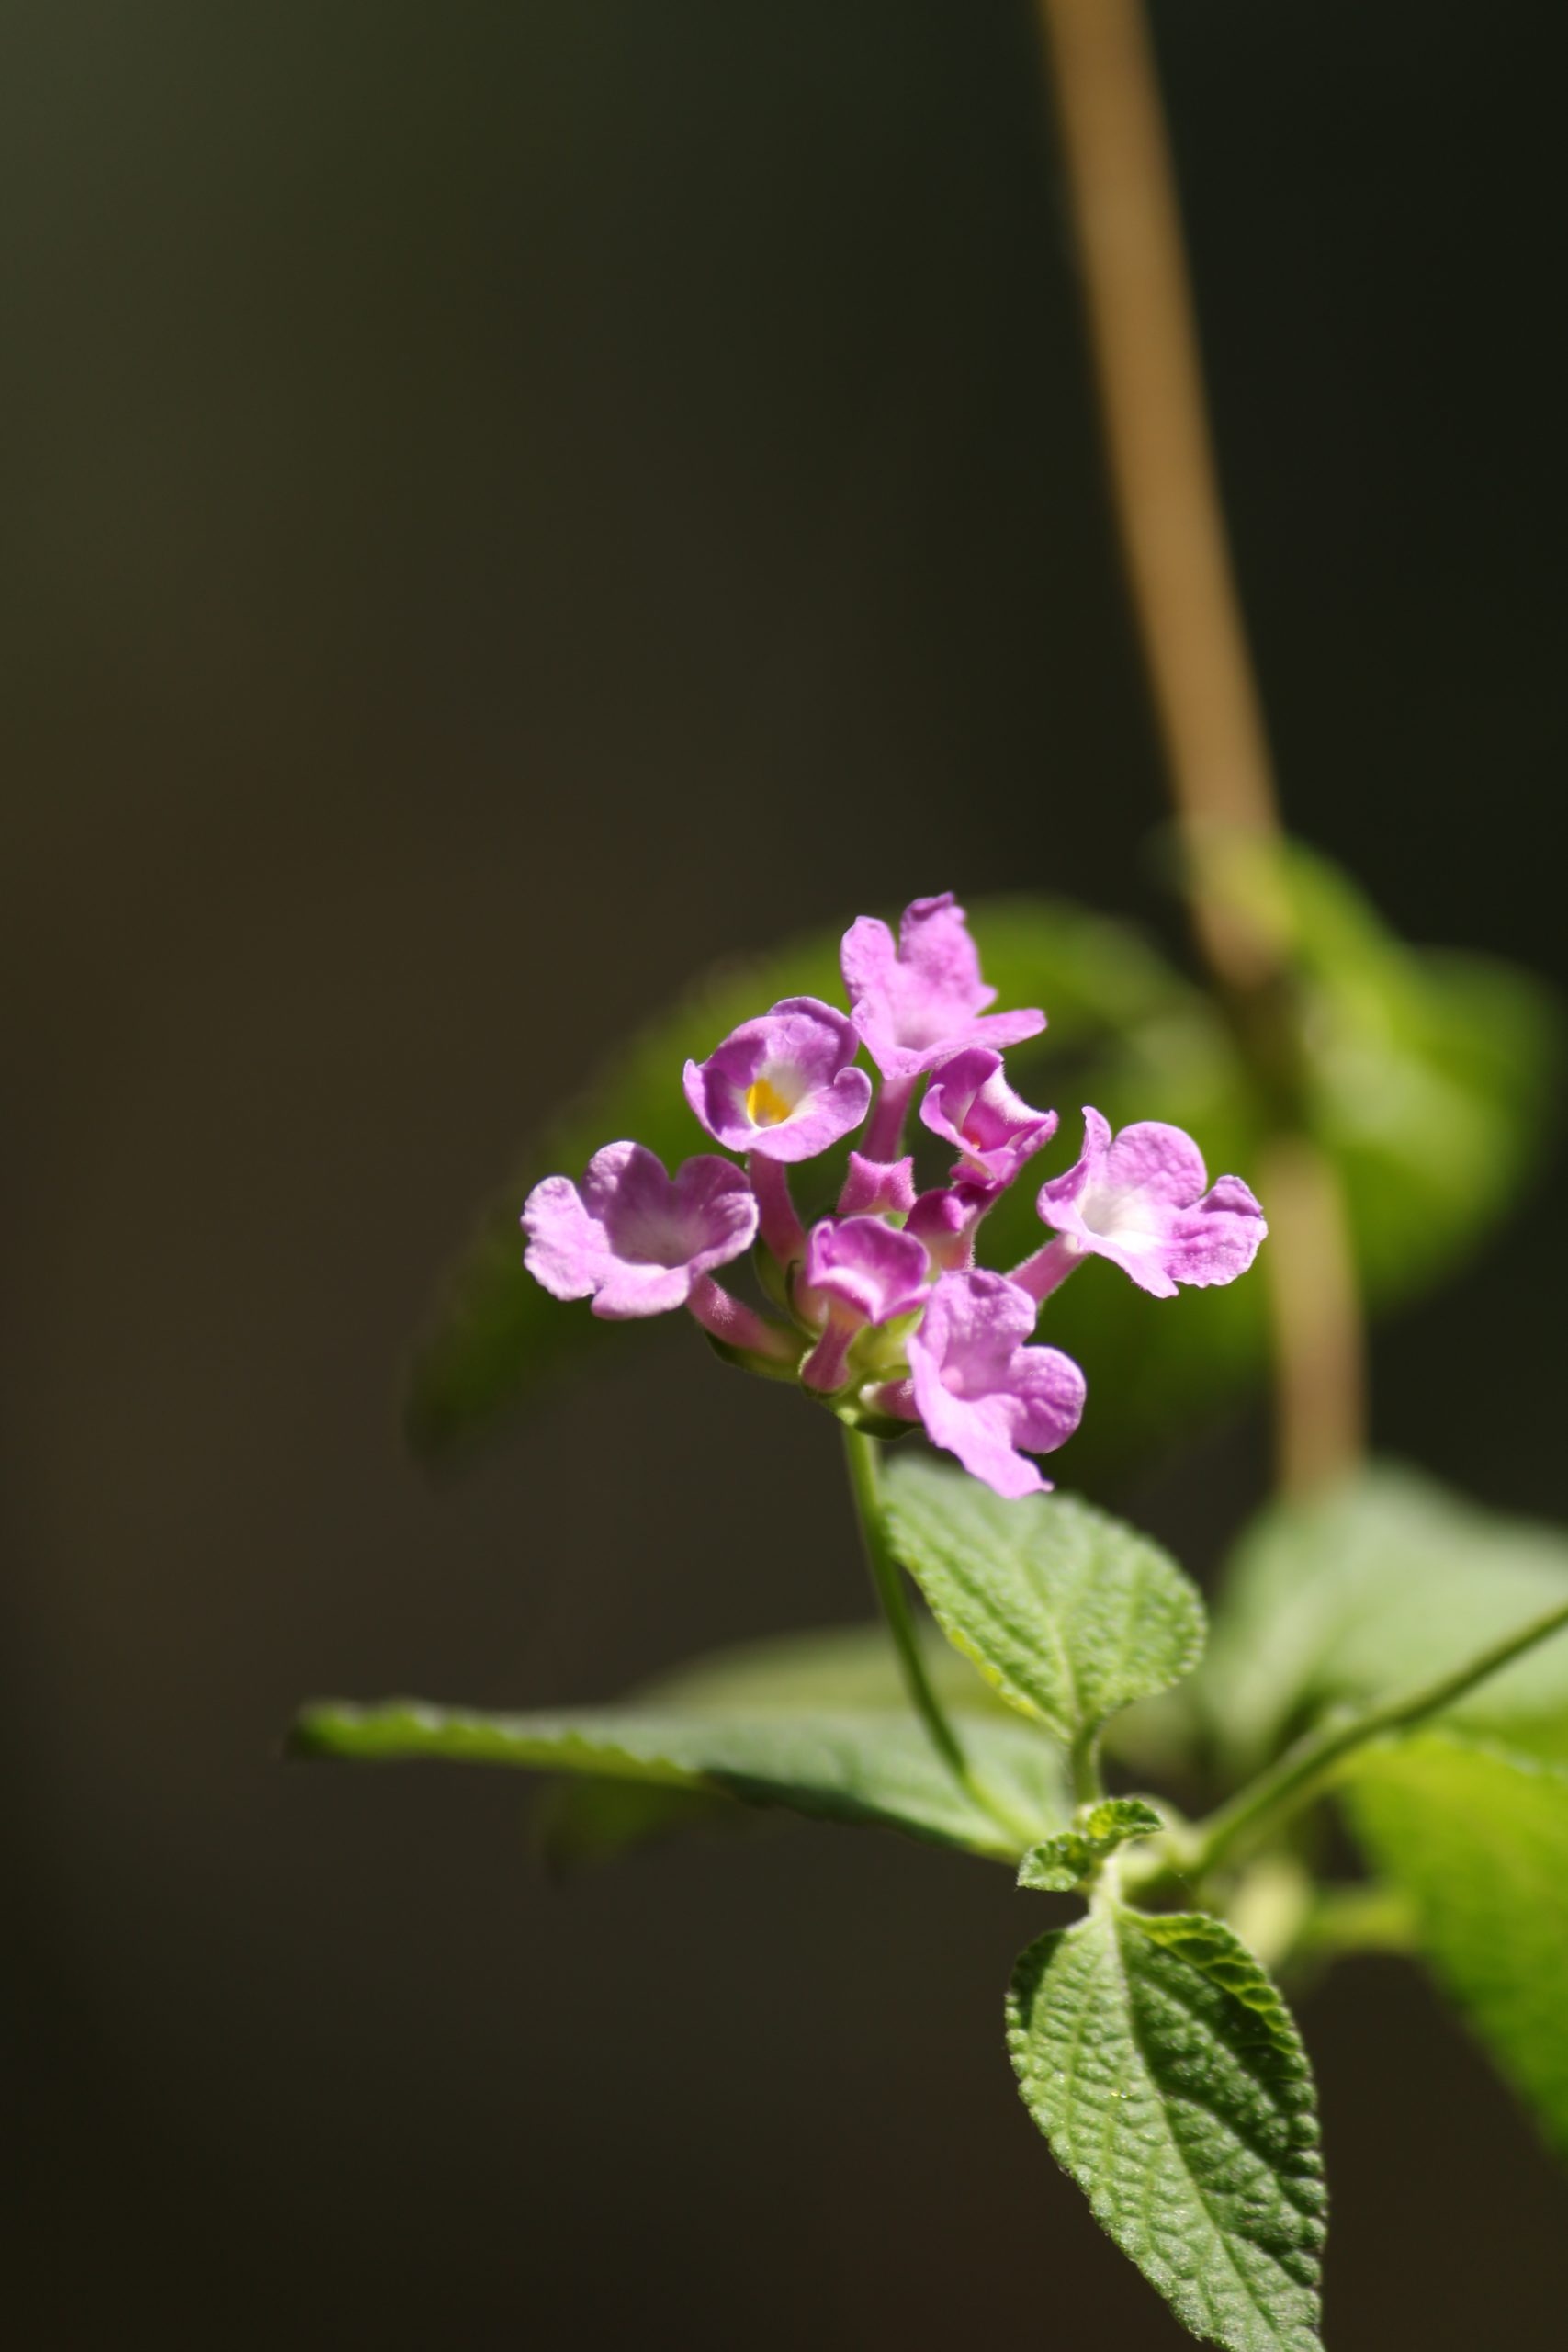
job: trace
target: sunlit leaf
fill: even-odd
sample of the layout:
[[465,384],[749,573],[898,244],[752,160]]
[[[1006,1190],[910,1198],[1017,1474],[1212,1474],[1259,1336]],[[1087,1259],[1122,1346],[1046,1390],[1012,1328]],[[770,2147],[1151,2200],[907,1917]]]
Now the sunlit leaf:
[[[684,1713],[797,1712],[802,1708],[908,1713],[910,1703],[898,1660],[885,1623],[877,1619],[863,1624],[785,1634],[707,1653],[646,1684],[625,1703]],[[979,1712],[1007,1721],[1008,1714],[980,1675],[944,1641],[929,1621],[920,1632],[921,1654],[928,1676],[949,1713]]]
[[1563,1998],[1564,1959],[1568,1952],[1568,1769],[1453,1733],[1432,1732],[1372,1749],[1360,1758],[1346,1792],[1355,1826],[1383,1876],[1404,1893],[1413,1909],[1418,1943],[1506,2077],[1534,2112],[1557,2152],[1568,2158],[1568,2010]]
[[[909,1700],[886,1626],[879,1621],[863,1625],[784,1635],[710,1654],[642,1687],[622,1703],[637,1712],[702,1713],[890,1711],[907,1716]],[[645,1845],[691,1832],[763,1827],[769,1816],[723,1795],[578,1775],[555,1781],[543,1794],[540,1816],[546,1853],[561,1869],[609,1860]],[[1008,1713],[979,1676],[929,1623],[921,1639],[926,1670],[950,1716]],[[1056,1801],[1064,1814],[1068,1806],[1064,1784]]]
[[[1327,1708],[1392,1694],[1445,1673],[1568,1598],[1568,1532],[1484,1510],[1416,1471],[1379,1464],[1337,1492],[1312,1503],[1278,1505],[1264,1513],[1242,1540],[1215,1607],[1209,1653],[1190,1690],[1232,1766],[1246,1772]],[[1568,1758],[1568,1634],[1548,1641],[1466,1695],[1454,1711],[1455,1721],[1497,1732],[1513,1746]]]
[[1099,2222],[1146,2275],[1192,2335],[1234,2352],[1318,2352],[1318,2282],[1326,2210],[1311,2072],[1292,2020],[1264,1971],[1227,1928],[1204,1916],[1146,1916],[1111,1901],[1027,1949],[1016,1968],[1008,2005],[1010,2050],[1025,2102],[1060,2164],[1086,2192]]
[[896,1456],[887,1465],[885,1491],[889,1540],[951,1639],[1010,1703],[1042,1721],[1066,1742],[1091,1735],[1118,1710],[1169,1685],[1191,1669],[1203,1645],[1203,1609],[1198,1591],[1160,1547],[1131,1527],[1077,1498],[1054,1493],[1008,1501],[963,1473],[920,1456]]
[[1399,1298],[1425,1286],[1495,1222],[1531,1170],[1544,1129],[1553,1121],[1561,1042],[1558,1006],[1540,981],[1517,968],[1479,955],[1409,948],[1388,930],[1348,877],[1325,859],[1293,843],[1288,865],[1294,949],[1310,989],[1307,1036],[1316,1130],[1338,1164],[1345,1182],[1362,1280],[1374,1300]]
[[1057,1764],[1044,1742],[1005,1722],[975,1720],[964,1736],[975,1772],[1014,1826],[1007,1826],[954,1780],[917,1720],[887,1711],[704,1713],[609,1708],[503,1715],[400,1700],[367,1707],[334,1702],[311,1704],[299,1716],[292,1740],[297,1752],[366,1761],[419,1758],[588,1775],[689,1792],[718,1794],[827,1820],[900,1829],[931,1841],[1015,1861],[1022,1849],[1061,1824]]

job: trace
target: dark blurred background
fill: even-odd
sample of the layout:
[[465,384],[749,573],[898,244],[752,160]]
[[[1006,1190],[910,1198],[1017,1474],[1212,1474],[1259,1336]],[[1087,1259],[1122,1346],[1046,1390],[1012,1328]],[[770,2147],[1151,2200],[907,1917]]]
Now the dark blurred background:
[[[585,2346],[1174,2345],[1176,2324],[1100,2237],[1022,2114],[1000,2044],[1002,1984],[1034,1918],[998,1871],[828,1829],[666,1851],[557,1891],[529,1853],[524,1786],[500,1777],[288,1769],[277,1737],[301,1694],[412,1688],[490,1703],[590,1699],[719,1642],[865,1613],[829,1426],[686,1346],[576,1394],[441,1487],[404,1459],[396,1368],[443,1265],[538,1110],[703,959],[931,889],[1043,885],[1173,926],[1145,852],[1161,786],[1110,528],[1056,163],[1024,0],[299,5],[15,0],[0,30],[4,444],[6,1307],[4,2133],[17,2176],[1,2211],[0,2309],[28,2347]],[[1291,817],[1416,938],[1494,948],[1568,978],[1554,817],[1564,749],[1563,12],[1554,6],[1168,0],[1154,11],[1194,254],[1230,515]],[[1393,1962],[1346,1968],[1308,2006],[1337,2205],[1327,2309],[1337,2352],[1556,2343],[1568,2281],[1564,2189],[1460,2031]],[[1495,1502],[1562,1512],[1562,1178],[1456,1286],[1379,1338],[1378,1437]],[[1259,1482],[1262,1439],[1248,1419],[1121,1498],[1206,1570]]]

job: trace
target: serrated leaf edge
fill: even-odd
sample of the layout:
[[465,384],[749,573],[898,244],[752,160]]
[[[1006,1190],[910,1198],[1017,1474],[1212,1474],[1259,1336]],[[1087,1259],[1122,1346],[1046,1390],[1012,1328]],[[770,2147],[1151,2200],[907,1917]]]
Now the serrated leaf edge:
[[[1015,1991],[1020,1976],[1039,1953],[1109,1924],[1130,2031],[1146,2073],[1153,2071],[1140,2035],[1121,1935],[1124,1923],[1175,1950],[1189,1966],[1212,1974],[1224,1990],[1260,2016],[1295,2079],[1313,2088],[1311,2064],[1292,2016],[1264,1969],[1224,1924],[1202,1914],[1145,1914],[1109,1897],[1097,1902],[1082,1919],[1037,1938],[1019,1956],[1009,1990],[1007,2047],[1026,2106],[1028,2080],[1038,2069],[1020,2062],[1030,2050],[1031,2035],[1016,2005]],[[1043,2131],[1053,2159],[1086,2195],[1096,2220],[1161,2295],[1184,2327],[1201,2341],[1224,2342],[1193,2323],[1185,2283],[1173,2275],[1167,2284],[1152,2276],[1142,2256],[1126,2244],[1109,2210],[1109,2194],[1066,2160]],[[1247,2303],[1254,2310],[1279,2352],[1317,2352],[1322,2339],[1315,2326],[1287,2340],[1229,2253],[1227,2233],[1216,2216],[1208,2193],[1192,2172],[1184,2146],[1171,2134],[1194,2196],[1207,2216]],[[1179,1950],[1183,1938],[1220,1946],[1231,1969],[1222,1975],[1212,1960],[1197,1962]],[[1320,2155],[1310,2169],[1318,2189],[1311,2218],[1322,2220],[1327,2199]],[[1316,2295],[1321,2286],[1322,2258],[1314,2257],[1311,2290]],[[1081,2023],[1074,2029],[1073,2052],[1079,2048]]]
[[[1114,1655],[1120,1664],[1129,1657],[1143,1598],[1164,1582],[1155,1566],[1157,1559],[1176,1580],[1165,1591],[1179,1591],[1189,1609],[1190,1624],[1186,1643],[1168,1677],[1104,1713],[1091,1717],[1082,1702],[1079,1679],[1065,1634],[1054,1620],[1046,1627],[1047,1638],[1061,1665],[1061,1679],[1071,1700],[1074,1720],[1068,1720],[1030,1694],[986,1657],[942,1603],[928,1590],[922,1575],[896,1539],[897,1489],[893,1487],[884,1510],[889,1541],[899,1561],[918,1584],[932,1615],[953,1647],[974,1666],[990,1689],[1019,1713],[1041,1724],[1065,1743],[1096,1735],[1124,1708],[1169,1690],[1193,1672],[1206,1650],[1208,1627],[1202,1595],[1173,1556],[1156,1539],[1128,1526],[1087,1499],[1070,1492],[1052,1492],[1045,1507],[1089,1527],[1102,1522],[1136,1539],[1140,1555],[1134,1564],[1122,1634]],[[1021,1630],[1005,1608],[986,1598],[986,1611],[1021,1649],[1035,1645],[1034,1629]]]

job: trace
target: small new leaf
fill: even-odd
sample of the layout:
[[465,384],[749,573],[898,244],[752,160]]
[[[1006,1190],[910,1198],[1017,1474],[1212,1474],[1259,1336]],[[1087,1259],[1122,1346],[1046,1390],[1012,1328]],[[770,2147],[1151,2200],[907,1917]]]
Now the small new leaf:
[[1045,1935],[1021,1955],[1008,1998],[1009,2045],[1022,2097],[1061,2165],[1082,2186],[1100,2223],[1139,2267],[1193,2335],[1234,2352],[1320,2352],[1318,2285],[1326,2203],[1310,2068],[1292,2018],[1267,1974],[1227,1928],[1201,1915],[1145,1916],[1110,1901],[1070,1928]]
[[1192,1668],[1201,1652],[1205,1618],[1198,1591],[1163,1549],[1122,1522],[1077,1498],[1056,1494],[1006,1500],[961,1473],[919,1457],[891,1461],[886,1472],[886,1522],[892,1547],[917,1581],[951,1641],[974,1662],[1004,1699],[1069,1742],[1089,1737],[1119,1709],[1169,1686]]
[[1568,2018],[1563,2007],[1563,1966],[1568,1949],[1568,1769],[1454,1732],[1435,1730],[1370,1750],[1359,1760],[1347,1793],[1354,1826],[1383,1876],[1404,1893],[1414,1911],[1416,1939],[1441,1981],[1470,2018],[1504,2075],[1534,2112],[1556,2152],[1568,2158]]
[[1032,1847],[1020,1864],[1017,1883],[1021,1889],[1066,1894],[1093,1881],[1107,1858],[1129,1840],[1158,1833],[1165,1826],[1156,1808],[1137,1798],[1111,1798],[1079,1809],[1072,1826]]
[[[302,1711],[291,1738],[296,1753],[367,1760],[421,1758],[538,1770],[728,1796],[821,1819],[897,1829],[935,1843],[1015,1862],[1025,1838],[1002,1831],[993,1812],[958,1784],[914,1717],[887,1712],[829,1711],[682,1713],[615,1708],[504,1716],[400,1699],[376,1707],[321,1702]],[[975,1774],[1020,1828],[1042,1836],[1060,1825],[1064,1815],[1057,1759],[1026,1731],[999,1717],[965,1724],[964,1743]]]

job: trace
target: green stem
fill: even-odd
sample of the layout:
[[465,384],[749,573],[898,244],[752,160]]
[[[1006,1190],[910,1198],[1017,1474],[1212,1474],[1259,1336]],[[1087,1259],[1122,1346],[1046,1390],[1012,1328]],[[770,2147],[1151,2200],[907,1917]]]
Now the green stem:
[[965,1753],[935,1692],[919,1651],[918,1635],[900,1566],[887,1542],[881,1495],[877,1442],[863,1431],[845,1426],[846,1459],[864,1550],[873,1583],[896,1649],[910,1701],[924,1724],[936,1750],[962,1785],[971,1788],[971,1772]]
[[1100,1729],[1096,1727],[1079,1735],[1073,1744],[1070,1758],[1074,1801],[1080,1807],[1099,1803],[1106,1794],[1100,1761]]
[[1346,1758],[1371,1742],[1442,1712],[1494,1674],[1568,1625],[1568,1602],[1538,1617],[1452,1672],[1308,1735],[1275,1764],[1196,1826],[1170,1856],[1168,1874],[1202,1878],[1248,1834],[1297,1810],[1319,1794]]
[[845,1424],[846,1459],[863,1547],[875,1592],[891,1635],[910,1702],[922,1722],[935,1749],[964,1793],[992,1817],[1021,1851],[1036,1840],[1040,1829],[1023,1821],[978,1778],[935,1690],[925,1666],[902,1569],[888,1543],[880,1485],[879,1449],[874,1438]]

